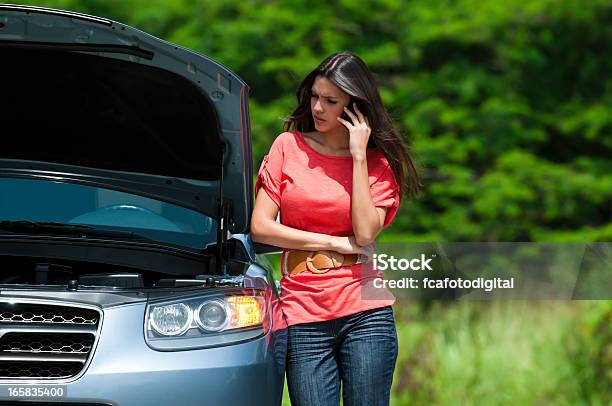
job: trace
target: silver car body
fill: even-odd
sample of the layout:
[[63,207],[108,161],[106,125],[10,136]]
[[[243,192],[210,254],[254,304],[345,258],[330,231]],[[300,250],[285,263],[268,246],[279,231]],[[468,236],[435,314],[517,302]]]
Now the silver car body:
[[[202,240],[201,246],[181,246],[181,233],[162,229],[148,231],[176,236],[180,240],[133,239],[117,224],[107,223],[106,235],[94,235],[98,230],[94,217],[109,214],[100,207],[85,216],[93,230],[85,228],[81,237],[69,223],[64,233],[50,216],[47,225],[37,223],[38,218],[5,218],[0,203],[0,220],[11,220],[0,233],[0,343],[0,401],[10,404],[64,404],[125,406],[178,405],[281,405],[286,349],[286,327],[270,267],[257,257],[248,230],[253,194],[247,85],[230,70],[211,59],[115,21],[76,13],[35,7],[0,5],[0,49],[5,83],[14,97],[3,97],[2,112],[4,152],[0,153],[0,179],[12,185],[43,183],[51,188],[70,185],[100,194],[118,193],[191,213],[208,222],[207,234],[193,234]],[[263,322],[247,328],[208,334],[191,321],[187,333],[173,337],[158,337],[150,331],[154,307],[175,303],[191,305],[190,318],[209,300],[224,300],[246,294],[261,298]],[[144,215],[153,220],[161,216],[138,206],[114,205],[111,210],[127,210],[128,216]],[[100,116],[86,109],[113,100],[116,95],[117,105]],[[115,77],[122,72],[135,75],[113,89]],[[14,264],[31,272],[31,280],[12,271]],[[89,265],[103,267],[100,275],[83,271]],[[124,133],[114,135],[114,126],[125,123]],[[154,107],[159,94],[169,105]],[[115,159],[124,149],[130,160]],[[184,98],[192,101],[173,110]],[[99,81],[89,86],[88,75]],[[187,141],[175,141],[182,133]],[[38,95],[35,85],[45,88]],[[40,207],[53,205],[40,200]],[[176,124],[176,134],[167,130]],[[123,269],[115,274],[105,269]],[[69,84],[74,77],[79,86]],[[63,110],[79,110],[71,115]],[[11,201],[5,188],[5,201]]]

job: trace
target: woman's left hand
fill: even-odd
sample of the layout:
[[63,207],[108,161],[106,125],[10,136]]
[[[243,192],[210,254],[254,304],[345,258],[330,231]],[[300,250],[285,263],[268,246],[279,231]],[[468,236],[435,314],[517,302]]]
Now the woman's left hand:
[[350,144],[350,152],[354,159],[355,158],[365,159],[367,151],[367,147],[371,131],[368,120],[358,109],[356,103],[353,103],[353,107],[356,113],[351,112],[347,107],[344,107],[345,112],[350,117],[352,122],[345,120],[340,117],[337,119],[349,130]]

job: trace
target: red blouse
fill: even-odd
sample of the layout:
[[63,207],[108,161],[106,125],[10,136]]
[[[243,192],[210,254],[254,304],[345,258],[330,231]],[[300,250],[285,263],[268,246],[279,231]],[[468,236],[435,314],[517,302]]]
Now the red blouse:
[[[351,217],[352,173],[352,157],[340,157],[321,154],[310,146],[299,132],[284,132],[277,137],[263,161],[259,171],[255,189],[263,188],[280,209],[281,224],[297,229],[336,236],[349,236],[354,234]],[[362,311],[394,304],[395,298],[389,291],[373,285],[373,280],[383,275],[372,268],[374,264],[370,263],[337,268],[322,274],[315,274],[308,271],[292,276],[283,273],[281,284],[281,306],[289,325],[334,319]],[[399,189],[392,170],[384,155],[376,148],[367,151],[367,161],[371,194],[375,206],[388,208],[383,227],[389,226],[395,216],[400,202]],[[281,265],[284,269],[285,249],[281,258]]]

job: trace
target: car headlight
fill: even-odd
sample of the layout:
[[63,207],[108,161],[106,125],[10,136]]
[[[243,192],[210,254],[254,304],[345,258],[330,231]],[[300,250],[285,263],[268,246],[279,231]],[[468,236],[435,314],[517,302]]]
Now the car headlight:
[[150,303],[147,309],[145,324],[145,336],[147,342],[152,348],[160,350],[178,350],[231,344],[255,338],[265,333],[263,326],[265,314],[265,305],[262,291],[254,290],[228,292],[223,295],[218,294],[196,297],[188,297],[171,301],[163,300]]
[[263,301],[261,297],[255,296],[228,296],[223,300],[211,300],[203,302],[198,308],[196,312],[196,322],[201,328],[207,331],[219,331],[229,329],[243,328],[261,324],[263,321]]
[[227,327],[231,320],[231,311],[227,303],[221,300],[210,300],[202,303],[198,308],[196,313],[197,315],[196,320],[198,325],[203,329],[207,331],[220,331]]
[[182,334],[188,330],[191,325],[193,314],[191,309],[186,305],[182,303],[176,303],[178,304],[173,304],[154,307],[150,316],[151,327],[158,333],[165,336],[174,336]]

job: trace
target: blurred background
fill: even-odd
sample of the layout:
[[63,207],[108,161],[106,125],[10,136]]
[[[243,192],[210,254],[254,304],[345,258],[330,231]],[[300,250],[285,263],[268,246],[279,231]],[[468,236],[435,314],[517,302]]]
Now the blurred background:
[[[88,13],[117,20],[209,56],[231,68],[251,86],[250,102],[255,172],[281,128],[281,119],[293,110],[298,82],[328,54],[347,49],[361,56],[374,71],[384,101],[409,145],[423,175],[425,190],[420,199],[403,202],[394,224],[380,236],[379,241],[491,241],[612,242],[612,0],[497,0],[493,1],[393,0],[121,0],[47,0],[27,3]],[[392,405],[519,404],[612,405],[612,301],[544,301],[524,302],[398,301],[394,307],[401,347],[392,390]]]

